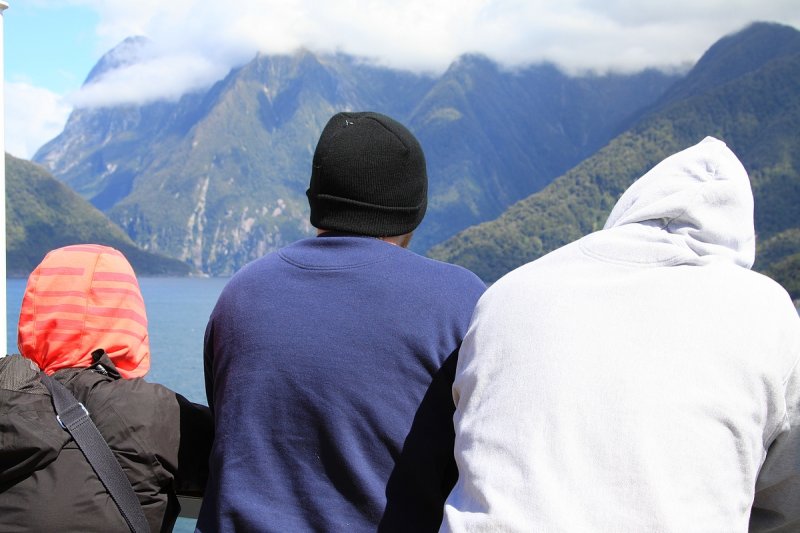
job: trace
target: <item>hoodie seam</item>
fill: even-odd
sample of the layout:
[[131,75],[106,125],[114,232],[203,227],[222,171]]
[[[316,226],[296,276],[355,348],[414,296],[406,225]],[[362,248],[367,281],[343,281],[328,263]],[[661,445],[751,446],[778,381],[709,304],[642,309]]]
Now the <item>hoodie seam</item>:
[[790,431],[793,429],[789,423],[788,418],[788,411],[784,408],[784,413],[780,420],[776,425],[776,427],[772,430],[767,438],[762,441],[762,455],[765,457],[770,446],[782,431],[785,424],[789,426]]
[[797,369],[800,362],[800,354],[795,358],[794,362],[782,380],[782,384],[785,390],[787,385],[788,381],[791,376]]
[[783,415],[780,422],[776,426],[765,441],[761,444],[766,452],[768,445],[772,443],[777,436],[782,430],[784,423],[788,425],[790,430],[794,429],[788,421],[788,407],[785,400],[787,383],[791,376],[797,369],[800,362],[800,356],[798,356],[786,374],[782,379],[783,399]]
[[653,268],[675,266],[685,264],[683,256],[677,255],[665,260],[659,261],[637,261],[629,259],[617,259],[592,250],[584,243],[579,243],[579,248],[583,253],[591,258],[611,264],[646,267],[651,267]]
[[[382,243],[393,248],[380,249],[380,254],[375,257],[371,257],[361,262],[357,262],[339,265],[314,265],[306,263],[293,259],[287,255],[283,249],[277,251],[277,256],[287,263],[293,266],[304,270],[315,271],[338,271],[358,269],[391,260],[394,254],[400,251],[408,251],[389,243]],[[380,241],[378,238],[362,236],[358,236],[358,238],[372,239]]]
[[775,428],[771,431],[769,435],[762,443],[762,447],[765,453],[768,450],[769,446],[777,437],[783,429],[784,423],[788,424],[790,430],[793,429],[789,423],[788,418],[788,411],[785,407],[785,401],[784,403],[784,412],[781,418],[779,423],[777,423]]

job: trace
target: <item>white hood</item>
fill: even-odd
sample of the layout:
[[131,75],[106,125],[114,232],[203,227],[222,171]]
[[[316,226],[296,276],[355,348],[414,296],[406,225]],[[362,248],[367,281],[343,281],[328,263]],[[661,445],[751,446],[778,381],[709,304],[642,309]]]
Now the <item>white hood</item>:
[[[614,207],[604,227],[608,229],[637,224],[660,230],[658,239],[664,244],[669,244],[673,255],[670,262],[674,264],[705,264],[722,260],[750,268],[755,258],[755,237],[753,217],[753,196],[746,170],[731,150],[720,140],[707,136],[703,141],[662,161],[628,188]],[[674,255],[675,245],[682,250],[680,257]],[[655,259],[665,260],[663,254],[655,254],[661,257]],[[621,248],[615,247],[615,255]]]

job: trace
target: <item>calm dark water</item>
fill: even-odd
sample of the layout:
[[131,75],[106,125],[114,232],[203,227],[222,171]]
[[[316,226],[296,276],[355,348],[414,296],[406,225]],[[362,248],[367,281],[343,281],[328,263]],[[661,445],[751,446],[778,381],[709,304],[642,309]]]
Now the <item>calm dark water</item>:
[[[151,369],[146,377],[148,381],[160,383],[182,394],[194,402],[206,404],[203,374],[202,345],[206,323],[227,278],[138,278],[148,314],[151,354]],[[7,279],[8,352],[17,352],[16,332],[20,308],[26,280],[18,279]],[[194,531],[195,519],[179,518],[174,531],[180,533]]]

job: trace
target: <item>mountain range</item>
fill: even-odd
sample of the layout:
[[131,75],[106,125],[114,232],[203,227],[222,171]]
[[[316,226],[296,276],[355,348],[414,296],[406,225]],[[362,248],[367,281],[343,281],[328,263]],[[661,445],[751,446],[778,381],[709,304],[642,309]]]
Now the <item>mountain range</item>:
[[[38,151],[33,158],[111,218],[142,248],[184,260],[196,270],[216,275],[229,274],[247,262],[311,232],[305,195],[313,152],[320,131],[331,115],[340,110],[373,110],[387,114],[408,125],[421,141],[428,163],[430,201],[427,218],[414,237],[413,249],[422,252],[468,226],[496,217],[512,203],[536,191],[608,142],[633,116],[657,100],[679,76],[651,70],[636,74],[570,77],[547,63],[509,72],[482,56],[469,55],[459,58],[440,76],[427,76],[375,66],[347,55],[317,55],[303,49],[292,55],[258,55],[207,90],[186,95],[179,101],[74,110],[61,134]],[[107,54],[91,72],[85,83],[96,83],[148,43],[140,38],[129,39]]]
[[[429,212],[412,240],[414,250],[470,268],[489,281],[601,226],[618,196],[637,177],[665,157],[711,135],[723,139],[741,159],[753,180],[759,248],[756,268],[777,278],[800,299],[800,222],[797,208],[800,192],[800,31],[779,24],[756,23],[715,43],[689,71],[570,76],[549,63],[508,70],[480,55],[461,56],[440,76],[387,69],[347,55],[318,55],[303,49],[291,55],[258,55],[206,90],[185,95],[177,101],[74,110],[63,132],[37,152],[33,159],[109,217],[140,248],[177,259],[196,272],[225,275],[269,251],[310,233],[305,195],[315,143],[323,125],[335,111],[370,109],[388,114],[410,126],[426,152],[430,182]],[[104,56],[84,83],[97,83],[148,44],[144,38],[130,38]]]
[[600,150],[538,192],[513,205],[497,219],[472,227],[430,250],[430,256],[467,266],[489,282],[515,268],[601,227],[619,195],[637,178],[662,159],[711,135],[721,139],[737,154],[750,175],[755,201],[755,220],[758,247],[755,268],[774,277],[786,287],[795,299],[800,298],[800,130],[800,32],[785,26],[761,23],[721,40],[712,46],[688,74],[676,83],[628,129]]

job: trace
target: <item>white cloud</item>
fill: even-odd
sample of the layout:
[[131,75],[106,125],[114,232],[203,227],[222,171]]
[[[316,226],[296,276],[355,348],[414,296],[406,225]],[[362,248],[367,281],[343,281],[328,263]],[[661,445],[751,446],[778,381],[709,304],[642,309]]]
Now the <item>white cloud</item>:
[[318,52],[340,51],[365,57],[391,67],[440,72],[462,53],[478,51],[510,67],[548,60],[569,71],[632,71],[650,66],[669,67],[692,63],[717,39],[758,19],[800,26],[800,11],[795,0],[563,0],[556,2],[545,0],[342,0],[333,3],[314,0],[229,0],[221,3],[204,0],[64,0],[93,8],[101,16],[97,34],[106,50],[130,35],[146,35],[156,43],[156,55],[126,72],[120,71],[72,97],[76,105],[107,105],[125,100],[140,102],[160,98],[174,99],[186,90],[207,85],[223,76],[230,68],[251,59],[256,51],[285,54],[302,46]]
[[19,158],[30,159],[38,149],[48,141],[60,134],[71,111],[71,106],[65,102],[61,96],[26,82],[5,82],[5,151]]
[[[222,3],[203,0],[64,0],[60,3],[88,7],[98,14],[96,32],[98,54],[106,52],[131,35],[147,35],[153,43],[132,66],[115,71],[66,98],[19,80],[6,83],[6,150],[15,156],[29,158],[45,143],[61,132],[73,105],[78,107],[177,99],[188,90],[205,87],[222,78],[233,67],[252,59],[257,51],[270,54],[289,53],[303,46],[317,52],[339,51],[361,56],[390,67],[440,72],[462,53],[480,52],[509,67],[551,60],[569,72],[594,71],[631,71],[650,66],[667,67],[694,63],[714,41],[757,20],[774,21],[800,28],[800,11],[795,0],[559,0],[341,0],[332,3],[315,0],[228,0]],[[51,0],[26,0],[44,8]],[[75,73],[80,79],[89,73]]]
[[127,67],[114,70],[84,86],[77,92],[67,96],[67,100],[76,107],[110,106],[134,102],[148,102],[161,99],[166,100],[176,100],[188,90],[198,87],[207,86],[218,80],[226,74],[227,67],[210,61],[205,57],[189,54],[172,53],[161,56],[151,57]]

